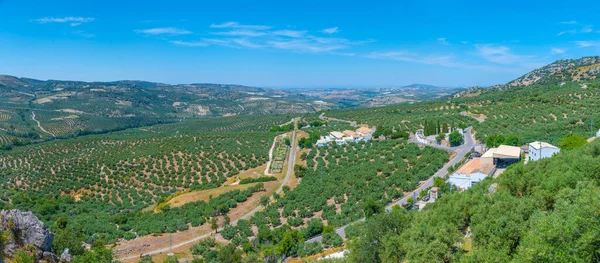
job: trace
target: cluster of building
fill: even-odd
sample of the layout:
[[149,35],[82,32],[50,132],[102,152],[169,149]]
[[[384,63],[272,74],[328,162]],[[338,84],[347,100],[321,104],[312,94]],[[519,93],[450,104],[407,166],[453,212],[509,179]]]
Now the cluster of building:
[[337,145],[341,145],[353,142],[367,141],[372,139],[372,135],[376,129],[364,126],[357,129],[356,131],[346,130],[342,132],[334,131],[330,132],[329,135],[323,136],[317,141],[316,146],[329,146],[335,142]]
[[500,168],[504,168],[513,163],[520,161],[523,152],[527,153],[528,157],[527,161],[536,161],[541,159],[550,157],[559,152],[559,148],[548,143],[536,141],[528,144],[528,147],[523,149],[519,147],[502,145],[497,148],[493,148],[489,149],[482,154],[472,154],[475,156],[479,155],[481,157],[472,158],[454,172],[449,178],[448,182],[455,187],[462,191],[469,188],[476,183],[483,180],[487,177],[492,176]]

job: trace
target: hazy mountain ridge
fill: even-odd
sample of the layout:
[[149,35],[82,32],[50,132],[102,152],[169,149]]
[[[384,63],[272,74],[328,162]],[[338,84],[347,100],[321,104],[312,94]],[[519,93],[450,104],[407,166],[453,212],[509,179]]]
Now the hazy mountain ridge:
[[578,59],[571,59],[559,60],[538,69],[532,71],[519,78],[516,79],[508,83],[509,86],[527,86],[536,83],[546,83],[556,81],[583,81],[595,79],[597,78],[600,71],[600,56],[595,56],[591,57],[585,57]]
[[570,59],[558,60],[552,63],[537,69],[531,71],[522,76],[507,83],[485,87],[470,87],[461,91],[457,92],[452,95],[454,98],[479,95],[483,93],[487,93],[517,87],[526,87],[535,84],[556,84],[563,85],[567,82],[581,82],[583,88],[586,81],[596,80],[600,74],[600,56],[591,56],[577,59]]

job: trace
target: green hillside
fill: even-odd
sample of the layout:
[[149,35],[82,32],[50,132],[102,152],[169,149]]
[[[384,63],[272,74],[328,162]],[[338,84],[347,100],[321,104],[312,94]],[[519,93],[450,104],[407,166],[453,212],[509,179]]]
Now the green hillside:
[[[595,142],[587,146],[571,151],[562,152],[555,157],[523,165],[522,163],[512,166],[496,180],[488,179],[463,192],[444,193],[444,197],[419,212],[404,212],[399,210],[376,216],[354,230],[351,234],[349,262],[596,262],[600,254],[598,248],[600,223],[598,211],[600,196],[599,184],[600,142]],[[495,192],[489,192],[490,184],[497,184]]]

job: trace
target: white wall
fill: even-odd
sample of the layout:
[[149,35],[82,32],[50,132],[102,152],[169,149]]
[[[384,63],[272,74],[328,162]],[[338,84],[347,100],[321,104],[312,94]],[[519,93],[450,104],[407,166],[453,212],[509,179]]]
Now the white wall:
[[541,149],[536,149],[536,148],[529,145],[529,151],[528,155],[530,160],[532,161],[536,161],[540,159],[552,157],[555,154],[560,152],[560,148],[545,147],[541,147]]
[[461,174],[455,173],[450,176],[449,177],[449,183],[457,187],[462,190],[464,190],[469,188],[475,183],[484,180],[487,176],[488,175],[478,172],[474,173],[471,173],[470,176],[466,176],[465,174]]

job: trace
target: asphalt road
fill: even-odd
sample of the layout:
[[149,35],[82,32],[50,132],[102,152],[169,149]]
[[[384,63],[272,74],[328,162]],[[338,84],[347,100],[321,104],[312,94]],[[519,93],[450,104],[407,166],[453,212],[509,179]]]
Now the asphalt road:
[[[138,258],[141,256],[154,255],[163,253],[167,253],[174,249],[197,242],[201,240],[211,236],[213,232],[211,232],[177,244],[174,243],[172,247],[167,247],[160,249],[148,252],[141,255],[134,255],[126,257],[121,258],[117,259],[121,261],[128,260]],[[287,184],[293,172],[294,165],[296,154],[297,146],[296,135],[297,131],[296,129],[297,125],[293,125],[295,126],[294,130],[292,134],[292,145],[289,156],[288,161],[287,173],[282,184],[280,186],[276,191],[277,195],[283,190],[283,186]],[[264,206],[259,205],[238,219],[233,221],[232,221],[230,225],[236,225],[240,219],[248,219],[257,212],[261,210]],[[297,119],[295,118],[291,120],[296,124],[297,124]],[[220,231],[224,228],[222,227],[216,231]]]
[[[445,176],[448,172],[448,168],[455,165],[457,163],[475,146],[475,141],[472,135],[471,131],[472,127],[468,127],[466,131],[464,138],[465,138],[463,145],[456,147],[447,147],[435,145],[428,145],[433,147],[450,151],[456,152],[456,155],[432,176],[421,184],[418,188],[410,193],[399,200],[390,204],[386,208],[387,211],[390,211],[394,205],[399,205],[401,206],[407,204],[407,200],[412,197],[419,195],[420,192],[428,188],[433,186],[434,178],[439,177]],[[345,236],[345,228],[355,223],[365,221],[365,217],[361,219],[336,229],[335,232],[342,237]],[[312,238],[305,242],[322,242],[322,236],[320,235]],[[416,140],[413,138],[410,139],[416,143]]]

